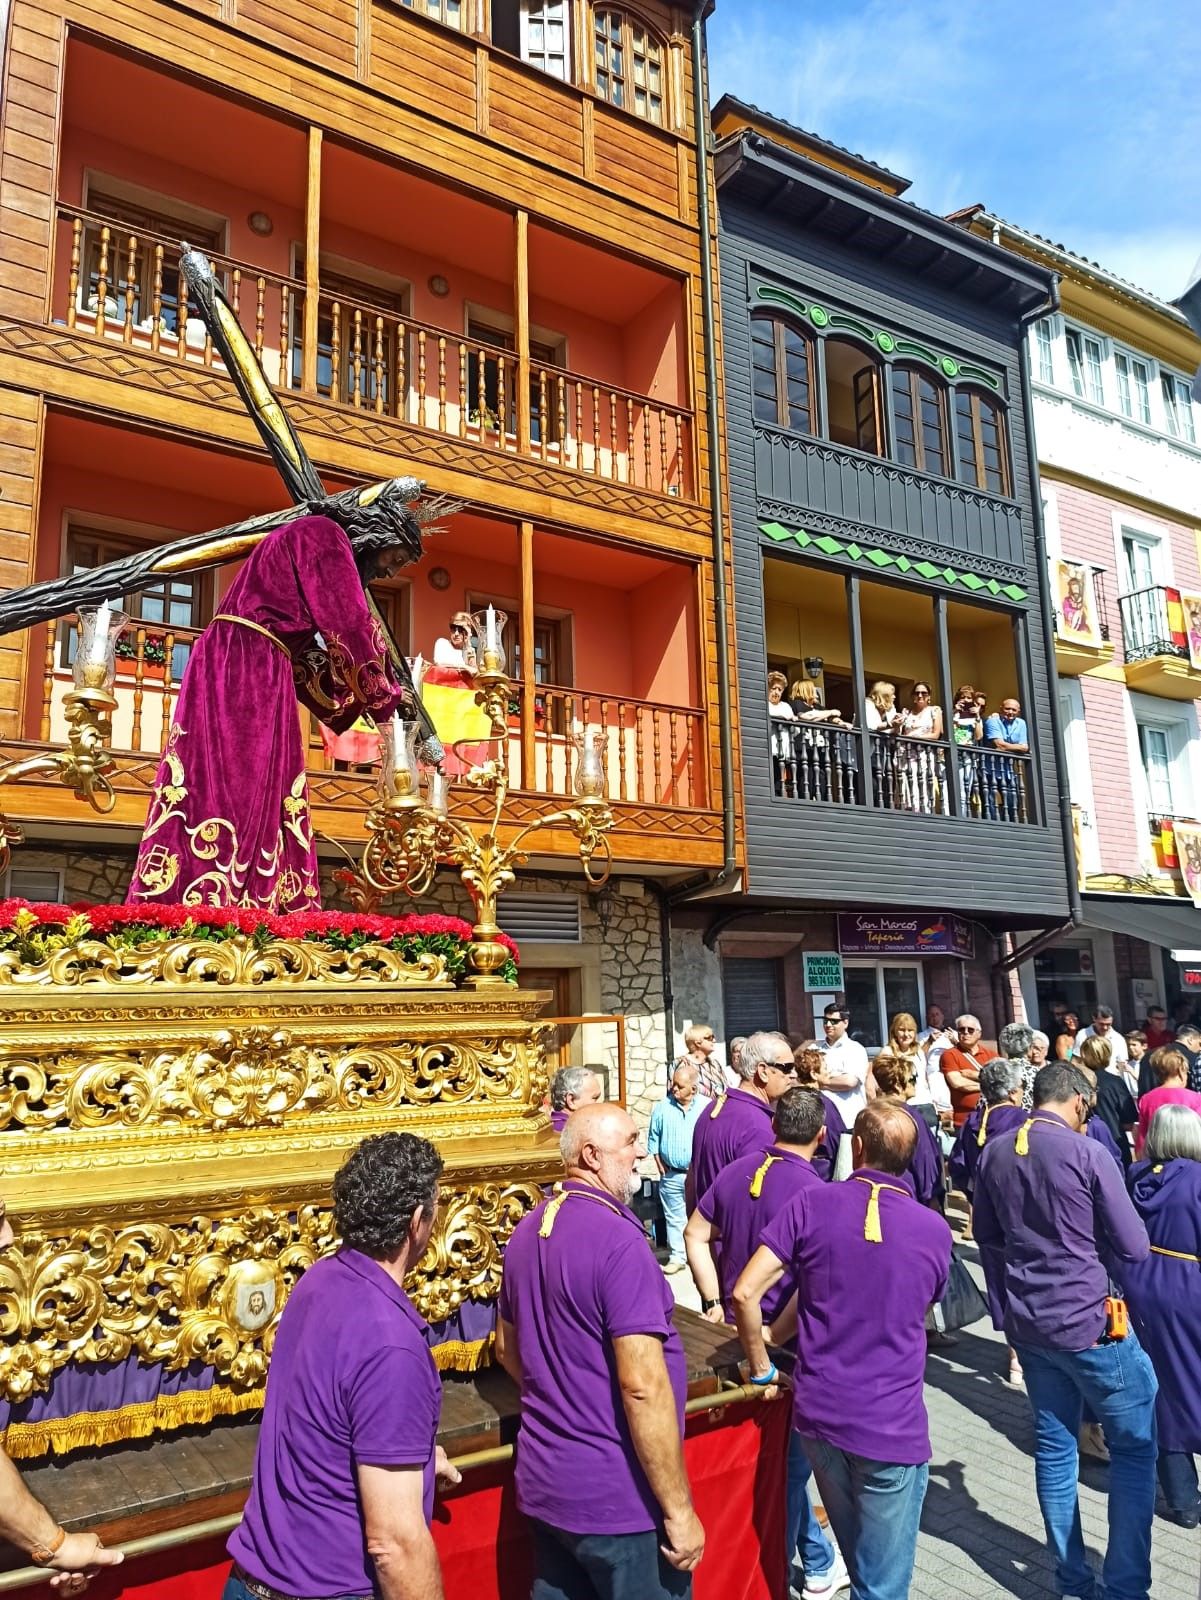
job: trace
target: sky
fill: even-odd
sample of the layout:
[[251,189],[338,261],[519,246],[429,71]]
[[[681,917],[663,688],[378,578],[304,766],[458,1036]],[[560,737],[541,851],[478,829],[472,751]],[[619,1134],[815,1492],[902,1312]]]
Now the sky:
[[1041,234],[1168,300],[1182,292],[1201,253],[1201,5],[1192,0],[839,0],[822,7],[803,0],[719,0],[708,30],[713,101],[728,92],[914,180],[906,198],[941,214],[977,201],[1009,221]]

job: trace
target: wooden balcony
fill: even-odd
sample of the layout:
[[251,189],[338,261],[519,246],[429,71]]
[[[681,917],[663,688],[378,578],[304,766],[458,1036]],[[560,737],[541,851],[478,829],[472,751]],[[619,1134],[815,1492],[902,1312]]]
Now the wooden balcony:
[[[721,822],[709,799],[707,719],[701,710],[567,688],[522,684],[513,690],[534,712],[524,728],[516,714],[508,751],[512,791],[509,815],[517,827],[573,795],[575,747],[571,736],[586,732],[599,737],[606,764],[608,795],[615,809],[614,856],[619,862],[700,866],[720,863],[722,855]],[[141,828],[179,685],[179,675],[198,630],[137,627],[126,633],[120,646],[112,743],[118,805],[103,827],[130,835]],[[317,724],[298,709],[309,752],[307,763],[314,825],[318,833],[352,848],[365,839],[364,816],[376,793],[373,769],[342,770],[325,755]],[[46,629],[43,690],[27,739],[5,742],[0,757],[14,756],[67,742],[63,698],[70,689],[75,620],[69,617]],[[50,777],[7,787],[2,798],[6,814],[22,823],[69,825],[76,841],[102,825]],[[459,814],[484,816],[484,801],[476,790],[456,782],[451,806]],[[538,853],[574,853],[574,840],[566,833],[548,834]]]
[[[277,390],[315,394],[349,411],[402,424],[507,455],[549,464],[607,483],[695,503],[697,479],[693,417],[684,409],[548,363],[525,359],[511,348],[381,309],[376,305],[321,289],[315,318],[306,314],[306,281],[213,253],[213,265],[250,344]],[[130,228],[110,217],[62,204],[58,208],[61,244],[69,264],[56,294],[52,318],[70,329],[199,370],[223,369],[202,321],[188,307],[186,282],[178,271],[178,239]]]

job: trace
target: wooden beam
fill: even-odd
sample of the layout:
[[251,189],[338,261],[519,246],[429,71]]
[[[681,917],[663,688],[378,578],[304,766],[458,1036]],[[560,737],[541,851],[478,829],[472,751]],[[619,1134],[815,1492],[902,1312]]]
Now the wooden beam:
[[515,215],[514,312],[515,339],[517,359],[517,390],[516,399],[518,450],[521,455],[529,456],[531,435],[530,392],[529,309],[528,212],[519,209]]
[[522,787],[528,791],[536,789],[534,632],[533,523],[523,520],[520,524],[520,649],[522,668],[521,693],[521,759]]
[[305,286],[301,382],[302,388],[311,394],[317,391],[317,374],[318,316],[320,289],[320,224],[322,145],[323,137],[321,128],[310,125],[308,135],[308,158],[305,219]]

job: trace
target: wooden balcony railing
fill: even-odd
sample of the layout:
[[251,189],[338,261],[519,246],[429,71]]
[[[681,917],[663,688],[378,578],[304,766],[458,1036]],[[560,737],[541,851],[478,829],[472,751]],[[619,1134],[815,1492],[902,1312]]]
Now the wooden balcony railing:
[[[505,451],[553,463],[609,481],[673,496],[695,498],[692,416],[682,409],[546,363],[531,361],[525,374],[513,349],[424,323],[363,300],[322,290],[318,300],[315,389],[335,403]],[[221,366],[201,318],[189,312],[186,283],[179,271],[179,242],[70,205],[59,204],[60,256],[66,263],[54,312],[68,327],[203,367]],[[209,251],[209,257],[268,378],[280,389],[302,389],[305,371],[305,283]]]
[[[696,808],[706,806],[706,724],[700,711],[605,695],[538,686],[535,697],[535,722],[532,741],[515,731],[509,746],[512,785],[527,792],[565,798],[574,793],[576,748],[571,736],[586,732],[600,739],[606,765],[608,796],[612,802],[649,806]],[[165,744],[184,664],[201,630],[183,627],[168,628],[139,622],[123,635],[119,646],[112,742],[114,751],[158,755]],[[71,668],[77,636],[76,618],[69,616],[48,624],[44,658],[44,687],[38,718],[38,738],[44,743],[66,743],[68,730],[62,701],[72,686]],[[316,721],[300,711],[308,750],[306,765],[312,773],[330,770]]]

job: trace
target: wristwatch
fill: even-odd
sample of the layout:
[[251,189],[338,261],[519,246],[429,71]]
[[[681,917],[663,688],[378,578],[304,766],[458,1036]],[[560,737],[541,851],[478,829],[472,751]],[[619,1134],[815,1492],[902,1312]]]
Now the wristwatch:
[[59,1526],[53,1540],[47,1545],[37,1545],[29,1551],[29,1559],[32,1564],[39,1566],[48,1566],[62,1547],[68,1535],[64,1527]]
[[701,1304],[702,1313],[705,1313],[721,1305],[721,1297],[709,1298],[702,1297]]

